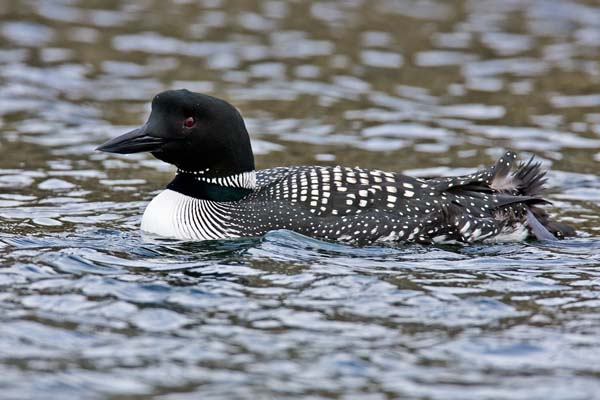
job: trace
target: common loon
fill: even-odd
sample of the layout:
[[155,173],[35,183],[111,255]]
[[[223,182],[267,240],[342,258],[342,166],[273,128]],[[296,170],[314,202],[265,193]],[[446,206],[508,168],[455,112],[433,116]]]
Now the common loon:
[[151,152],[155,157],[177,167],[177,174],[164,190],[149,203],[142,218],[141,229],[147,232],[178,239],[199,240],[259,236],[276,229],[286,229],[317,238],[366,244],[378,241],[401,241],[421,243],[471,243],[479,241],[520,241],[530,236],[548,240],[574,235],[573,229],[567,225],[549,220],[549,215],[538,206],[548,202],[540,197],[546,180],[538,162],[521,163],[512,172],[517,156],[509,151],[489,168],[465,176],[425,178],[415,178],[392,172],[361,168],[309,166],[281,167],[256,171],[250,140],[243,120],[237,109],[223,100],[183,89],[162,92],[154,97],[148,121],[141,127],[106,142],[97,150],[115,153]]

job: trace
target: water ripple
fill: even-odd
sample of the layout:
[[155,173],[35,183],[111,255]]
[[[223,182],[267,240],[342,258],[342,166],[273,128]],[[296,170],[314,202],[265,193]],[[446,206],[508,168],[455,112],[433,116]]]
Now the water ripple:
[[[402,1],[224,2],[216,0],[161,3],[31,0],[0,7],[0,343],[0,383],[3,397],[14,399],[81,398],[239,399],[252,398],[587,399],[597,396],[599,366],[600,216],[598,80],[599,6],[585,0],[477,1],[438,2],[426,0]],[[462,174],[490,163],[508,148],[520,150],[523,160],[534,154],[547,168],[551,215],[575,226],[580,237],[563,241],[455,246],[377,245],[361,247],[315,240],[289,231],[275,231],[261,238],[193,243],[141,235],[138,222],[145,205],[171,178],[174,169],[146,155],[110,155],[93,152],[98,144],[141,123],[149,111],[148,99],[161,90],[184,87],[226,98],[243,112],[260,168],[285,164],[344,164],[406,172],[415,176]]]

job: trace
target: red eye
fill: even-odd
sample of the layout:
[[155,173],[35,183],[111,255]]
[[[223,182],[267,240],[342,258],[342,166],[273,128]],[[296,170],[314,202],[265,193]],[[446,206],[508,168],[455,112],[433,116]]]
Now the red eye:
[[187,128],[192,128],[194,126],[196,122],[194,118],[192,117],[187,117],[184,122],[184,126]]

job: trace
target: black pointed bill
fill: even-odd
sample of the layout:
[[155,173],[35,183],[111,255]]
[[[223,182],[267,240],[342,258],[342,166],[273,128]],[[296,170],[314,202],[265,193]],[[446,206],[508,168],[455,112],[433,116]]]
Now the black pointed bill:
[[126,154],[144,152],[154,152],[160,150],[162,146],[166,143],[165,139],[160,137],[152,136],[148,133],[147,126],[146,124],[141,127],[133,130],[110,140],[100,146],[95,150],[112,153]]

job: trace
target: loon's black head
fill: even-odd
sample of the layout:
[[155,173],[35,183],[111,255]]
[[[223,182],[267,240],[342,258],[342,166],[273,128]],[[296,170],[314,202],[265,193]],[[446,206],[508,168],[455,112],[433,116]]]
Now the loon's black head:
[[101,151],[122,154],[144,152],[151,152],[156,158],[176,166],[183,171],[207,171],[214,176],[222,176],[254,170],[254,160],[249,137],[242,117],[234,107],[225,101],[206,95],[192,92],[183,89],[166,91],[156,95],[152,102],[152,110],[147,122],[141,127],[108,141],[96,149]]

